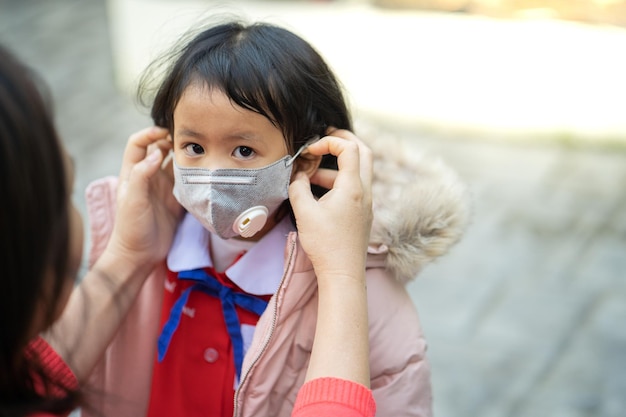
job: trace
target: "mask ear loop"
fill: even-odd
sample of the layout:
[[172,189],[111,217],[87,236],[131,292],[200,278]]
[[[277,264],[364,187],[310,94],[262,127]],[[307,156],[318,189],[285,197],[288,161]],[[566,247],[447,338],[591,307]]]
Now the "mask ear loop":
[[315,136],[308,140],[286,163],[287,167],[293,164],[293,163],[299,155],[311,145],[321,139],[320,135],[315,135]]
[[[165,168],[174,157],[174,153],[173,150],[170,149],[168,153],[164,158],[161,164],[161,169],[165,169]],[[175,165],[175,162],[174,163]]]

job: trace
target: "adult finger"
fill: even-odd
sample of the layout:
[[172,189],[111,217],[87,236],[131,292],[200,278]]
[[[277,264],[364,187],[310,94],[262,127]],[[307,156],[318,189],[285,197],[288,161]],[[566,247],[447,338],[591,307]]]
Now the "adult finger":
[[307,150],[311,155],[321,156],[327,154],[331,154],[337,157],[338,167],[340,171],[354,171],[358,172],[359,168],[359,164],[358,145],[354,142],[335,136],[326,136],[318,141],[310,145]]
[[164,158],[167,157],[167,156],[172,148],[172,142],[167,139],[160,139],[152,143],[152,144],[148,146],[156,149],[157,147],[161,152]]
[[118,203],[120,198],[124,198],[131,196],[136,199],[145,199],[149,193],[149,183],[150,179],[158,170],[163,159],[160,151],[156,149],[151,152],[142,160],[137,163],[132,165],[128,171],[126,176],[120,183],[118,187]]
[[289,186],[288,192],[290,201],[295,213],[299,213],[308,204],[314,203],[315,199],[311,192],[310,185],[311,184],[307,175],[302,172],[298,172]]
[[371,149],[359,138],[352,132],[344,129],[337,129],[330,127],[328,131],[330,135],[342,138],[357,144],[359,151],[360,171],[360,175],[366,190],[368,190],[371,186],[373,174],[373,155]]
[[147,128],[135,133],[129,137],[124,153],[120,174],[120,178],[124,179],[128,177],[133,166],[143,160],[146,156],[148,152],[148,146],[166,138],[168,133],[168,130],[164,128],[154,126],[154,127]]
[[338,171],[331,169],[319,168],[310,178],[310,183],[329,189],[333,188],[335,180],[338,174]]
[[[336,136],[326,136],[319,141],[309,146],[308,151],[312,154],[316,155],[331,154],[337,156],[338,171],[336,177],[333,182],[333,188],[339,188],[358,193],[362,193],[363,188],[367,188],[361,177],[360,157],[359,144],[355,141],[351,139],[346,139]],[[368,198],[369,198],[369,192],[365,190]],[[324,176],[320,179],[324,180]]]
[[142,187],[142,190],[147,190],[148,187],[141,184],[147,183],[154,174],[158,171],[163,160],[163,156],[159,149],[156,149],[151,152],[142,160],[132,166],[128,178],[129,188]]

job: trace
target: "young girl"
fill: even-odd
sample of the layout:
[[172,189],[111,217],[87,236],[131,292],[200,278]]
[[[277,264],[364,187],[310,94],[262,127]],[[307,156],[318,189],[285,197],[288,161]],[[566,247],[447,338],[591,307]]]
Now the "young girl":
[[[146,282],[133,309],[92,379],[98,391],[106,393],[98,409],[103,415],[130,416],[210,415],[215,416],[288,416],[303,383],[314,340],[318,303],[315,254],[325,249],[309,242],[315,252],[303,246],[292,216],[287,190],[294,176],[317,178],[328,175],[318,167],[337,167],[333,156],[317,157],[305,148],[322,136],[355,140],[349,114],[338,82],[319,54],[306,42],[289,31],[271,25],[230,22],[206,29],[175,53],[175,58],[156,92],[151,112],[156,125],[168,128],[173,142],[175,197],[188,212],[179,227],[165,264]],[[422,186],[414,183],[423,168],[412,169],[409,161],[397,171],[410,179],[378,188],[388,194],[374,197],[383,217],[375,215],[366,267],[368,294],[371,384],[380,416],[431,416],[430,373],[418,316],[403,284],[415,275],[426,260],[440,254],[459,237],[462,220],[454,208],[445,208],[445,199],[435,193],[421,195]],[[91,186],[88,199],[93,218],[94,261],[109,233],[110,219],[105,210],[111,205],[115,179],[106,179]],[[319,228],[341,242],[353,230],[320,223]],[[437,206],[437,214],[421,206],[422,198]],[[353,248],[347,247],[331,254],[341,260]],[[425,180],[437,184],[439,171]],[[322,197],[324,190],[316,187],[315,194]],[[351,320],[350,315],[335,320]]]
[[[169,248],[180,209],[174,200],[160,193],[171,190],[171,183],[160,167],[163,156],[159,148],[168,149],[164,129],[150,128],[131,136],[125,151],[117,200],[116,225],[104,253],[67,300],[82,256],[82,230],[80,217],[71,202],[72,165],[58,138],[48,109],[28,70],[0,45],[0,171],[0,190],[6,198],[0,218],[4,297],[0,307],[0,416],[65,416],[82,401],[80,385],[108,343],[150,270]],[[367,313],[364,268],[364,256],[371,219],[371,155],[360,142],[327,139],[314,144],[309,151],[316,155],[331,153],[338,156],[342,168],[336,175],[319,179],[320,183],[332,189],[324,199],[316,201],[310,193],[308,179],[300,175],[290,189],[296,215],[300,220],[302,243],[317,261],[314,265],[320,284],[320,311],[315,345],[306,383],[298,396],[293,417],[317,416],[326,413],[349,417],[374,417],[375,405],[368,389],[367,334]],[[357,231],[339,244],[321,233],[311,218],[339,228],[349,224]],[[344,246],[350,248],[340,263],[311,243],[320,241],[341,251]],[[334,352],[335,343],[341,343],[349,356],[348,361]],[[337,323],[332,317],[351,312],[353,320]],[[336,208],[348,206],[351,211],[350,219]],[[37,334],[45,329],[48,342]],[[152,152],[146,151],[150,144],[158,147]]]

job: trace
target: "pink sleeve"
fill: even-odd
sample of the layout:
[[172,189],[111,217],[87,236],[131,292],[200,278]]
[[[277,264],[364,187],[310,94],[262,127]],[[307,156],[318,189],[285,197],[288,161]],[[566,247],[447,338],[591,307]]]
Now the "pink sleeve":
[[321,417],[325,416],[342,417],[375,417],[376,405],[371,390],[361,384],[338,378],[326,377],[312,380],[304,384],[298,393],[291,417]]

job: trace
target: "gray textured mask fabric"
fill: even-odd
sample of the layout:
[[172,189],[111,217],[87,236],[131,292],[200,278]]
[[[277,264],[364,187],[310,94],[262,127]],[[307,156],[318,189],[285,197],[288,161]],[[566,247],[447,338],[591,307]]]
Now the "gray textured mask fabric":
[[250,237],[257,233],[265,225],[267,218],[287,199],[293,161],[299,153],[293,156],[287,155],[274,163],[258,169],[220,169],[212,170],[201,168],[187,168],[174,165],[175,182],[173,193],[178,202],[189,212],[207,229],[225,239],[237,236]]

